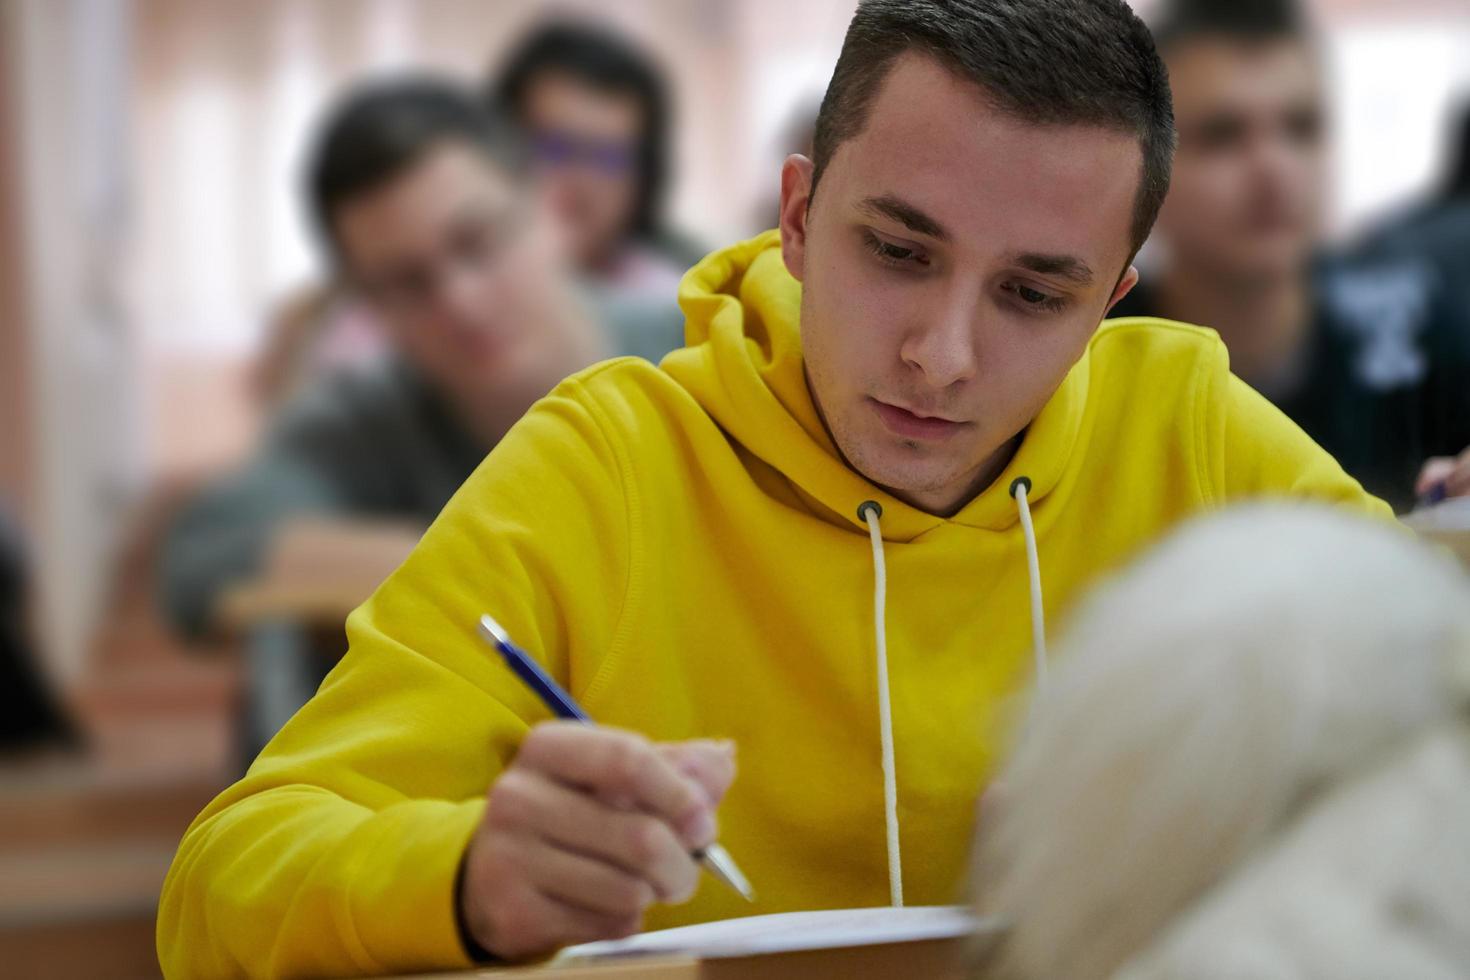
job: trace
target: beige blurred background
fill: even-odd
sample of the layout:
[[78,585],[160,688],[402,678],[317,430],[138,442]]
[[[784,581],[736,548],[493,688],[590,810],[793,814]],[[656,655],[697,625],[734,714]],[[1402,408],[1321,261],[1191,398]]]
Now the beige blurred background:
[[[322,275],[300,207],[296,180],[313,121],[343,86],[376,73],[427,65],[477,82],[521,32],[551,9],[609,20],[658,56],[676,94],[671,224],[713,247],[760,231],[774,201],[789,129],[820,97],[854,4],[849,0],[625,0],[609,4],[449,0],[0,0],[0,507],[17,522],[30,553],[39,668],[83,733],[83,747],[0,762],[0,963],[40,964],[55,975],[150,975],[152,906],[174,845],[191,815],[236,773],[232,745],[241,669],[231,642],[186,652],[156,619],[148,574],[157,527],[183,493],[242,458],[262,422],[245,379],[267,336],[272,309]],[[1470,0],[1319,0],[1313,8],[1326,43],[1332,90],[1332,234],[1340,239],[1430,188],[1442,159],[1449,110],[1470,92]]]

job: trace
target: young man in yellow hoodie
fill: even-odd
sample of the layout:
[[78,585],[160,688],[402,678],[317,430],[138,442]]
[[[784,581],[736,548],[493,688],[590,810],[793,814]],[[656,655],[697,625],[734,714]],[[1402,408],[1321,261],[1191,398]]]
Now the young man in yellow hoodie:
[[[688,346],[654,366],[624,358],[570,378],[514,427],[443,511],[413,554],[348,621],[349,653],[312,700],[186,834],[161,899],[158,949],[169,975],[348,974],[465,965],[475,956],[524,957],[576,941],[751,912],[956,899],[977,798],[994,764],[1004,700],[1027,687],[1043,655],[1042,616],[1064,613],[1083,589],[1186,516],[1237,499],[1275,495],[1332,500],[1373,515],[1387,512],[1291,423],[1232,376],[1214,333],[1162,321],[1099,322],[1137,278],[1130,264],[1166,192],[1174,132],[1167,83],[1147,32],[1121,0],[866,0],[855,15],[819,118],[813,161],[793,156],[782,170],[781,229],[706,258],[682,284]],[[548,723],[548,713],[475,633],[488,611],[606,727]],[[754,907],[698,874],[688,852],[713,840],[717,802],[723,842],[759,892]]]

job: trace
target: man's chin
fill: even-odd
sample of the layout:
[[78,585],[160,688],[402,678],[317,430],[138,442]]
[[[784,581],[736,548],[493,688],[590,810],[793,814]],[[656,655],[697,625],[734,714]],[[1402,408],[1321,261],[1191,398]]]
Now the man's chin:
[[915,454],[907,458],[895,453],[874,453],[866,450],[855,462],[853,457],[848,457],[849,466],[870,482],[900,498],[931,493],[937,488],[946,486],[948,474],[935,471],[926,461],[918,459],[916,454],[923,451],[923,447],[915,447]]

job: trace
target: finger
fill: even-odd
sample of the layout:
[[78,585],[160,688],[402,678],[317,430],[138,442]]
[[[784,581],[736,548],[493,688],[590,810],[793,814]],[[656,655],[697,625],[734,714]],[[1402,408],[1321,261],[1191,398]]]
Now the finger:
[[522,744],[516,761],[568,783],[593,789],[606,799],[630,799],[637,808],[664,819],[688,842],[704,838],[712,831],[713,816],[708,798],[699,783],[678,771],[656,751],[650,740],[634,733],[577,724],[549,723],[535,727]]
[[698,885],[699,866],[691,855],[691,845],[680,839],[668,824],[647,814],[622,812],[619,820],[610,823],[609,832],[616,842],[615,849],[624,856],[626,866],[649,882],[653,887],[660,901],[678,905],[692,897]]
[[1446,457],[1435,457],[1426,461],[1416,482],[1415,496],[1422,497],[1427,495],[1437,486],[1445,482],[1455,468],[1456,460]]
[[733,782],[736,770],[736,747],[732,740],[701,740],[660,744],[655,748],[674,768],[699,784],[711,806],[717,806]]
[[608,862],[646,881],[660,900],[674,902],[686,900],[697,884],[698,869],[689,853],[691,846],[679,840],[672,828],[657,817],[637,811],[617,808],[581,790],[556,782],[543,774],[512,767],[492,787],[486,811],[486,822],[505,833],[541,839],[559,848]]
[[1470,495],[1470,457],[1462,456],[1444,480],[1446,495],[1457,497]]
[[653,885],[639,876],[607,862],[557,847],[543,840],[528,842],[527,862],[532,871],[532,880],[543,893],[556,900],[600,915],[616,917],[639,916],[657,897]]

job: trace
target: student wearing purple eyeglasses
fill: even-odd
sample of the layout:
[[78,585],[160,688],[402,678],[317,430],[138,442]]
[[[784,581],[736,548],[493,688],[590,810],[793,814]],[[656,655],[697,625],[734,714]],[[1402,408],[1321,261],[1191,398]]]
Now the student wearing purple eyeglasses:
[[[678,278],[704,254],[702,249],[666,228],[661,209],[669,172],[670,108],[666,83],[655,63],[626,39],[600,26],[559,20],[536,28],[518,45],[487,87],[487,98],[500,113],[523,126],[533,152],[534,165],[596,306],[606,318],[632,321],[665,351],[682,343],[683,319],[674,300]],[[614,333],[624,337],[632,333],[613,324]]]

